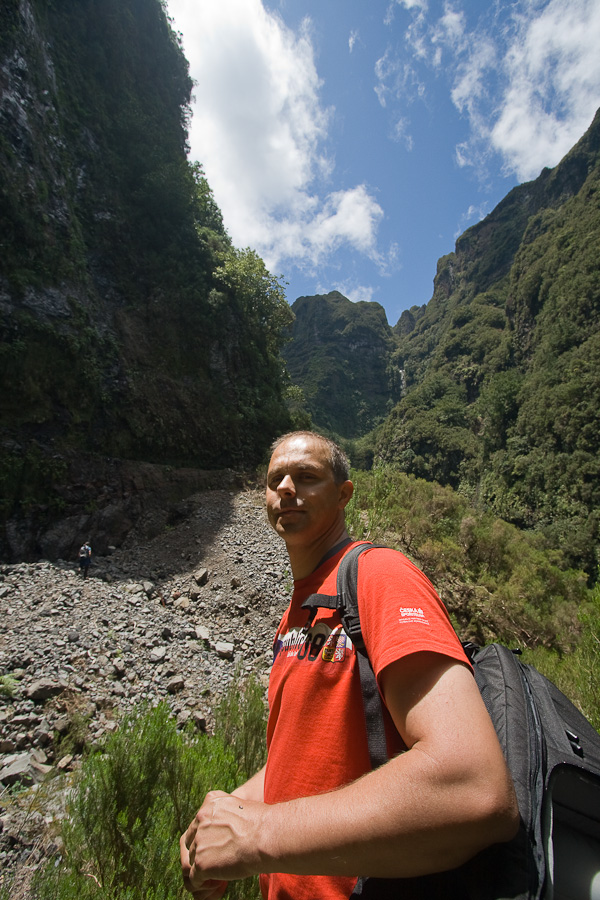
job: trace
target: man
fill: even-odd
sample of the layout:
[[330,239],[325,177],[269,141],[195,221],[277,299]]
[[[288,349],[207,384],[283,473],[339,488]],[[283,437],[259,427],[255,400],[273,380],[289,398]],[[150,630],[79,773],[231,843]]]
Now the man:
[[92,549],[88,540],[80,547],[79,554],[79,561],[80,571],[84,579],[87,578],[88,573],[91,562]]
[[512,784],[495,733],[462,650],[439,598],[423,574],[398,552],[374,547],[359,559],[358,594],[364,639],[388,713],[388,763],[370,771],[355,654],[335,611],[320,609],[311,625],[301,603],[311,593],[335,594],[335,577],[339,561],[352,544],[346,531],[344,510],[353,493],[346,458],[335,444],[312,432],[296,432],[276,441],[268,470],[266,496],[269,522],[286,543],[294,578],[294,595],[279,627],[269,689],[268,760],[264,768],[230,795],[217,791],[210,792],[180,843],[185,886],[199,899],[216,900],[224,893],[227,881],[261,873],[262,894],[270,900],[339,900],[351,896],[358,876],[411,877],[455,868],[492,843],[511,839],[519,824]]

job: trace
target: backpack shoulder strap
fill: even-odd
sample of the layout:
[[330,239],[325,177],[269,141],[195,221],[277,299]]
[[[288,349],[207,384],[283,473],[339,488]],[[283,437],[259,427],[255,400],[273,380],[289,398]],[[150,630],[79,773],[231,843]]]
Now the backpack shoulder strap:
[[345,631],[350,638],[357,651],[357,656],[369,753],[372,768],[374,769],[386,762],[388,758],[382,702],[374,672],[365,647],[360,620],[358,604],[358,561],[361,554],[367,550],[373,549],[375,545],[368,543],[355,546],[345,554],[340,563],[337,575],[337,605]]
[[362,543],[351,548],[344,556],[340,562],[337,575],[337,607],[340,612],[345,631],[359,650],[366,653],[359,614],[358,601],[358,561],[363,552],[382,546],[369,543]]
[[365,719],[366,732],[371,765],[373,770],[386,762],[388,758],[382,702],[377,683],[364,643],[359,613],[357,589],[358,575],[358,559],[362,553],[377,546],[371,543],[363,543],[353,547],[344,554],[338,568],[336,586],[337,595],[312,594],[303,602],[302,607],[309,609],[310,613],[305,629],[308,632],[318,608],[337,609],[345,632],[350,638],[357,652],[357,659]]

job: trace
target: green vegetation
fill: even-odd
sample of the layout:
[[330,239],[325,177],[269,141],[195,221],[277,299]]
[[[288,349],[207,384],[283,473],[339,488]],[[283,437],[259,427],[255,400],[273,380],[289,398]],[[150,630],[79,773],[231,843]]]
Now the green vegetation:
[[590,596],[589,602],[582,606],[578,619],[581,627],[581,634],[578,642],[572,653],[560,654],[553,652],[547,648],[537,647],[524,653],[523,660],[533,664],[560,688],[586,715],[594,727],[600,732],[600,679],[598,673],[600,654],[600,586],[596,585]]
[[592,583],[599,567],[600,507],[600,275],[597,264],[600,233],[600,112],[585,136],[554,170],[545,170],[535,182],[515,188],[487,218],[458,238],[455,252],[439,261],[433,297],[427,306],[407,311],[395,328],[397,347],[392,361],[404,374],[406,393],[386,421],[369,439],[375,460],[392,465],[401,471],[456,488],[479,507],[517,525],[541,534],[547,544],[560,549],[565,565],[584,569]]
[[430,577],[445,603],[461,639],[483,644],[496,640],[528,650],[530,660],[577,703],[597,728],[600,723],[600,698],[597,673],[598,646],[600,641],[600,589],[588,590],[584,572],[567,569],[560,553],[550,547],[541,535],[523,531],[489,513],[476,513],[466,500],[454,490],[401,473],[387,466],[368,472],[354,471],[355,495],[347,509],[349,529],[353,536],[391,545],[404,552]]
[[[179,731],[165,704],[139,711],[122,720],[118,731],[100,748],[85,757],[70,803],[69,814],[61,832],[65,847],[57,865],[52,859],[37,878],[32,895],[41,900],[174,900],[183,896],[179,854],[179,840],[209,789],[230,791],[265,763],[265,709],[263,691],[254,679],[243,683],[236,679],[220,706],[215,736]],[[256,878],[232,884],[227,896],[240,900],[256,900],[260,896]]]
[[18,688],[18,681],[12,674],[0,675],[0,697],[10,698],[14,697]]
[[591,585],[596,580],[600,562],[600,278],[597,255],[600,239],[600,111],[586,134],[554,170],[545,169],[536,181],[514,188],[488,217],[458,238],[456,251],[439,260],[431,302],[405,311],[394,328],[389,330],[379,304],[352,304],[336,292],[324,296],[299,298],[294,305],[293,341],[285,350],[292,380],[301,387],[315,427],[341,441],[358,469],[381,465],[456,489],[475,509],[531,532],[534,545],[557,550],[560,570],[583,569]]
[[10,516],[26,516],[37,504],[47,518],[57,512],[56,478],[46,462],[85,452],[197,468],[253,467],[276,434],[290,427],[285,393],[289,384],[279,350],[293,318],[280,279],[270,274],[254,251],[234,249],[201,165],[189,163],[186,157],[191,81],[186,60],[161,0],[31,2],[31,23],[13,0],[0,9],[0,62],[16,101],[6,109],[29,111],[4,122],[0,143],[0,289],[4,300],[0,312],[0,429],[1,526]]
[[291,379],[303,392],[307,410],[316,427],[338,438],[349,439],[364,435],[382,421],[400,395],[398,370],[392,365],[391,359],[394,341],[384,310],[378,303],[364,302],[353,303],[334,290],[327,295],[299,298],[291,305],[295,318],[289,333],[291,340],[283,350]]

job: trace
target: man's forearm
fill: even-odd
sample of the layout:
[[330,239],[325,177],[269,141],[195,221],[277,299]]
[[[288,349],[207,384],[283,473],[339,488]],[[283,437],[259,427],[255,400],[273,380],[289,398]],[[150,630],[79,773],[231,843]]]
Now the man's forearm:
[[432,759],[425,760],[425,778],[421,759],[415,767],[411,758],[423,753],[416,748],[391,761],[382,768],[335,792],[274,805],[264,810],[259,840],[262,871],[292,872],[296,874],[359,875],[385,877],[410,877],[456,867],[490,844],[509,839],[514,832],[515,821],[510,794],[504,798],[488,790],[484,776],[478,785],[462,783],[447,785]]
[[248,800],[259,802],[263,802],[264,798],[264,788],[265,772],[266,766],[263,766],[257,773],[240,786],[236,787],[232,794],[237,797]]
[[[424,653],[389,667],[384,683],[385,699],[395,723],[410,749],[354,782],[329,793],[269,805],[216,791],[209,794],[183,839],[183,857],[189,852],[191,885],[195,888],[208,878],[234,879],[261,872],[321,875],[368,875],[382,877],[410,877],[454,868],[490,844],[512,838],[518,826],[518,812],[512,783],[493,728],[469,669],[459,664],[443,660],[431,663]],[[409,694],[403,687],[404,681],[412,687]]]
[[490,791],[491,773],[484,768],[476,783],[459,767],[450,776],[424,751],[414,748],[375,771],[334,792],[271,805],[250,802],[236,795],[209,795],[194,824],[195,848],[191,877],[197,885],[207,878],[237,879],[260,872],[282,872],[319,875],[371,875],[381,877],[410,877],[456,867],[489,844],[511,838],[515,824],[510,792]]
[[[265,809],[259,836],[259,849],[269,870],[301,874],[366,875],[385,877],[410,877],[454,868],[490,844],[512,838],[519,824],[514,790],[495,733],[470,671],[465,666],[423,654],[416,654],[387,668],[382,680],[386,701],[397,727],[411,749],[354,782],[329,794],[298,799]],[[412,685],[408,697],[404,684]]]

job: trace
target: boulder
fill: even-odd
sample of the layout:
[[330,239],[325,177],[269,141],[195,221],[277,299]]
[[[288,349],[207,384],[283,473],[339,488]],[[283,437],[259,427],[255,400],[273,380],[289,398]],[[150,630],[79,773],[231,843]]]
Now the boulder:
[[199,586],[203,586],[207,583],[209,575],[209,570],[203,567],[199,569],[195,572],[193,576],[196,582]]
[[234,657],[234,645],[231,643],[222,641],[218,641],[215,646],[215,651],[218,656],[223,659],[232,660]]
[[175,675],[168,680],[167,687],[167,691],[171,694],[177,693],[183,689],[185,685],[185,681],[181,675]]
[[42,678],[30,685],[26,692],[28,698],[36,702],[42,702],[50,698],[61,694],[65,690],[65,685],[49,678]]

